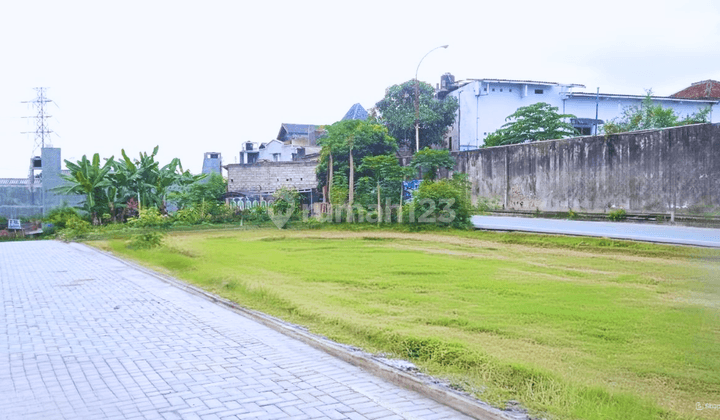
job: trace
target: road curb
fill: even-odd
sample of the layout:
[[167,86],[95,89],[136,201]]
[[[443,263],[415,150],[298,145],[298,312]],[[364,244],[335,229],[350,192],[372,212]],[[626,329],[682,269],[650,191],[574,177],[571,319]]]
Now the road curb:
[[421,374],[416,376],[384,363],[361,350],[340,344],[321,336],[309,332],[302,327],[254,310],[245,308],[232,301],[221,297],[168,275],[162,274],[134,262],[123,259],[111,253],[80,243],[69,244],[83,250],[101,254],[120,262],[177,288],[196,295],[255,321],[287,336],[293,338],[369,372],[374,375],[394,384],[413,391],[474,418],[482,420],[511,420],[527,419],[527,416],[518,412],[511,414],[491,406],[466,394],[461,393],[446,386],[434,378]]

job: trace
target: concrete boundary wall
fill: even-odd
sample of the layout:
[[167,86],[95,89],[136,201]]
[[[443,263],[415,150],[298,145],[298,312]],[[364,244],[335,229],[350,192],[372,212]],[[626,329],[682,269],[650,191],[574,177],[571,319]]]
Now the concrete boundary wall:
[[313,161],[267,162],[263,161],[250,164],[230,164],[225,167],[228,172],[228,192],[272,193],[283,186],[300,190],[307,190],[317,188],[316,168],[317,162]]
[[456,159],[455,171],[468,174],[472,183],[472,197],[475,202],[479,197],[496,198],[507,210],[523,210],[604,212],[621,208],[633,213],[712,212],[720,210],[720,124],[698,124],[667,129],[642,131],[608,136],[597,136],[538,142],[453,153]]

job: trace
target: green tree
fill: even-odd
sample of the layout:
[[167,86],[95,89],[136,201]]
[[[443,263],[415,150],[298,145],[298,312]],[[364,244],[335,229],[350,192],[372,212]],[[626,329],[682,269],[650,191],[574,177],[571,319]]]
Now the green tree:
[[107,159],[104,165],[100,165],[100,155],[94,154],[92,162],[85,156],[76,163],[65,161],[71,175],[62,175],[68,184],[55,189],[63,194],[75,194],[86,195],[83,205],[93,224],[100,224],[100,216],[108,212],[113,221],[125,220],[129,201],[137,200],[141,207],[156,207],[161,213],[166,213],[165,198],[172,189],[191,184],[205,177],[205,175],[192,175],[187,171],[183,171],[180,160],[176,158],[161,168],[155,158],[158,151],[157,145],[151,154],[141,153],[139,160],[132,161],[122,149],[122,160],[115,161],[113,157]]
[[663,128],[700,123],[707,123],[711,107],[709,106],[693,114],[688,115],[684,118],[679,117],[671,108],[665,108],[659,104],[655,104],[652,99],[652,90],[648,90],[646,96],[639,106],[632,106],[625,108],[621,117],[611,120],[603,125],[603,130],[605,134],[613,134],[632,131]]
[[[415,93],[416,83],[413,79],[402,84],[389,87],[384,98],[375,105],[380,114],[379,122],[388,128],[389,134],[411,148],[415,150]],[[435,98],[433,86],[419,81],[419,121],[420,149],[435,145],[442,145],[444,135],[449,127],[454,123],[457,110],[459,106],[456,98],[448,96],[442,101]]]
[[459,228],[467,228],[471,226],[472,206],[470,200],[470,185],[465,174],[455,173],[452,179],[443,179],[435,181],[423,180],[413,200],[416,215],[422,214],[426,216],[425,220],[418,219],[419,223],[429,222],[444,226],[451,226]]
[[382,184],[391,181],[401,180],[405,176],[407,172],[404,167],[400,166],[397,156],[391,155],[380,155],[378,156],[366,156],[362,161],[362,165],[357,169],[361,172],[369,172],[376,185],[376,189],[378,218],[378,225],[382,219],[381,194]]
[[397,151],[397,141],[388,134],[388,130],[383,126],[370,121],[356,120],[343,120],[335,123],[327,127],[326,135],[317,141],[323,148],[318,173],[318,179],[322,180],[329,170],[333,172],[328,181],[329,185],[338,172],[348,178],[348,204],[352,206],[354,197],[354,179],[356,168],[356,161],[360,161],[367,156],[386,155]]
[[166,214],[166,198],[172,188],[180,188],[205,178],[206,174],[198,175],[192,175],[187,171],[183,171],[182,165],[179,159],[175,158],[169,163],[163,167],[155,160],[159,147],[155,146],[151,154],[141,152],[138,159],[134,160],[130,159],[123,149],[121,153],[123,160],[115,163],[113,167],[112,183],[118,190],[118,201],[126,203],[131,197],[137,199],[141,208],[156,206],[161,213]]
[[172,188],[181,188],[187,185],[193,184],[207,177],[207,174],[196,175],[192,175],[187,171],[183,170],[181,162],[178,158],[173,158],[171,162],[161,168],[152,174],[151,182],[153,186],[152,200],[154,200],[154,204],[163,214],[167,214],[166,198]]
[[488,147],[521,143],[527,141],[536,141],[558,139],[578,135],[577,130],[570,124],[563,120],[576,117],[571,114],[557,114],[558,108],[543,102],[520,108],[514,113],[506,118],[507,123],[486,138],[484,146]]
[[431,181],[437,179],[438,170],[442,168],[449,169],[455,166],[455,159],[450,154],[448,150],[440,150],[425,148],[416,153],[412,158],[411,165],[417,170],[421,170],[424,174],[424,178]]
[[67,181],[66,185],[56,188],[56,190],[62,194],[71,194],[84,195],[85,199],[82,204],[94,225],[100,225],[100,220],[99,215],[102,215],[107,207],[107,197],[105,192],[105,188],[111,185],[108,175],[114,163],[113,157],[107,159],[105,163],[101,166],[99,154],[95,153],[91,162],[85,155],[76,163],[65,160],[66,166],[70,172],[69,176],[62,174],[61,177]]
[[219,173],[211,173],[205,182],[193,182],[188,185],[183,185],[178,191],[172,191],[169,195],[170,200],[176,203],[179,209],[186,208],[202,202],[217,202],[221,200],[223,195],[227,192],[227,181]]

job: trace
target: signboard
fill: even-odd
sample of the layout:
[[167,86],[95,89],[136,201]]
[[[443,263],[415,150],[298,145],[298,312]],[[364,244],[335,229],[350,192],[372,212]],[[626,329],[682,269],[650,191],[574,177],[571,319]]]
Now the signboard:
[[21,225],[21,221],[18,219],[8,219],[8,229],[20,230],[22,229]]
[[412,180],[408,181],[403,181],[403,202],[411,201],[420,184],[423,180]]

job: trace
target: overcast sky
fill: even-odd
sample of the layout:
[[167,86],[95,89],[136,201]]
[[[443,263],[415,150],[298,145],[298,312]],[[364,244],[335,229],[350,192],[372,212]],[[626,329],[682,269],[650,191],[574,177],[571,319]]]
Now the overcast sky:
[[425,58],[419,70],[419,79],[435,85],[443,73],[450,72],[458,79],[479,78],[523,79],[584,84],[591,92],[642,94],[651,87],[657,95],[669,95],[697,81],[720,78],[720,2],[711,0],[665,1],[447,1],[251,1],[205,0],[41,1],[6,1],[0,9],[0,177],[26,177],[35,137],[20,132],[34,130],[33,120],[20,118],[35,112],[23,101],[35,99],[34,87],[45,86],[54,104],[49,106],[53,146],[62,148],[63,158],[73,160],[98,152],[102,157],[119,156],[122,147],[131,157],[160,145],[159,159],[163,165],[176,156],[194,173],[200,172],[204,152],[221,152],[225,163],[234,163],[242,141],[267,142],[277,136],[281,123],[330,124],[340,119],[355,102],[369,108],[382,98],[386,87],[412,79],[420,59],[431,49],[448,43],[450,48],[437,50]]

